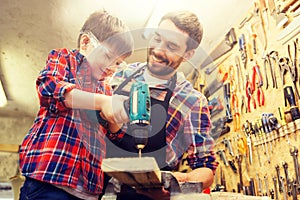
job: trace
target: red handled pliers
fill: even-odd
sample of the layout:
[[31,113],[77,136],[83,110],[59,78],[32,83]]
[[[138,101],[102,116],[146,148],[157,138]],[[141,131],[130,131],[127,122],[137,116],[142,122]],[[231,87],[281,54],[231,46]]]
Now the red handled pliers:
[[[260,106],[264,106],[265,99],[263,89],[262,91],[263,81],[262,76],[261,74],[259,65],[256,62],[256,64],[252,69],[252,81],[251,88],[252,94],[254,93],[255,89],[255,84],[257,88],[257,97],[258,105]],[[256,77],[258,77],[258,80],[256,80]]]

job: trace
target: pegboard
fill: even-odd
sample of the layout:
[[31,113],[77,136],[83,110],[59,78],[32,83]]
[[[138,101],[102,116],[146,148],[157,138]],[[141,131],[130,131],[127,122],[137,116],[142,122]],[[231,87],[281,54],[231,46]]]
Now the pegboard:
[[[226,182],[226,191],[243,193],[237,186],[240,181],[237,158],[241,154],[242,181],[244,186],[250,186],[250,180],[253,180],[257,196],[272,196],[272,189],[275,193],[275,185],[277,185],[278,199],[284,199],[283,192],[279,192],[276,167],[279,167],[280,175],[285,179],[283,164],[288,164],[288,175],[290,179],[296,179],[293,158],[290,153],[296,148],[300,149],[300,120],[292,119],[290,112],[291,108],[290,104],[285,105],[284,88],[288,87],[293,89],[296,103],[292,110],[299,110],[299,99],[295,89],[299,90],[300,46],[298,40],[300,29],[300,3],[296,1],[275,1],[272,8],[272,1],[267,1],[265,10],[262,1],[254,1],[251,8],[234,28],[237,42],[232,49],[201,70],[205,80],[205,87],[208,88],[215,80],[224,81],[222,87],[208,97],[208,100],[221,99],[223,110],[212,116],[212,123],[216,122],[226,116],[226,105],[231,104],[230,111],[234,121],[225,123],[231,130],[220,136],[216,133],[211,133],[215,136],[216,144],[215,148],[216,152],[224,152],[228,161],[233,162],[237,172],[227,165],[216,154],[219,164],[212,188],[221,183],[221,173]],[[250,134],[249,138],[251,142],[252,161],[250,164],[245,127],[247,121],[252,125],[261,120],[263,114],[272,114],[278,122],[277,128],[266,133],[259,128],[257,134]],[[279,62],[284,63],[285,59],[291,60],[288,65],[296,62],[295,70],[298,76],[294,86],[294,75],[288,71],[284,72],[284,83],[282,79],[283,65],[279,66]],[[230,82],[230,97],[228,101],[224,97],[224,85]],[[246,110],[248,104],[246,78],[249,80],[248,89],[252,95],[250,109]],[[244,34],[246,54],[242,53],[239,43]],[[286,31],[292,26],[298,26],[297,30],[284,36]],[[230,140],[233,149],[231,153],[223,141]],[[264,103],[258,100],[259,91],[265,98]],[[235,110],[233,106],[232,99],[235,95],[237,101]],[[261,80],[258,72],[254,78],[252,72],[257,72],[258,67],[261,74]],[[207,75],[202,71],[216,68]],[[237,69],[237,57],[240,64],[240,74]],[[246,55],[246,65],[244,66],[242,57]],[[266,55],[270,56],[270,62],[266,61]],[[255,38],[256,52],[253,47]],[[244,98],[244,107],[240,106]],[[275,178],[278,184],[273,184]],[[287,200],[293,197],[287,195]],[[259,16],[256,18],[257,8]],[[286,189],[286,180],[284,180],[285,187]],[[256,104],[254,108],[253,99]],[[272,69],[269,63],[273,65]]]

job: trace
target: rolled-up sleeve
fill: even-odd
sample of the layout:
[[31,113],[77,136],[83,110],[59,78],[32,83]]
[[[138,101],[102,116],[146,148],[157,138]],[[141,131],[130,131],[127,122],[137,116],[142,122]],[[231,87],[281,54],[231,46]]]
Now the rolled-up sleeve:
[[64,102],[64,94],[70,91],[77,86],[75,84],[70,82],[70,72],[71,74],[70,64],[68,60],[69,53],[65,48],[60,50],[52,50],[49,54],[47,59],[45,68],[41,71],[36,81],[36,86],[41,106],[48,107],[55,112],[55,110],[62,111],[68,109]]
[[208,107],[206,98],[201,98],[197,101],[192,109],[191,114],[187,118],[185,122],[185,133],[191,136],[191,144],[188,148],[188,155],[187,159],[189,164],[192,169],[203,167],[211,168],[215,173],[218,163],[216,160],[214,149],[214,139],[210,136],[211,124],[210,115]]

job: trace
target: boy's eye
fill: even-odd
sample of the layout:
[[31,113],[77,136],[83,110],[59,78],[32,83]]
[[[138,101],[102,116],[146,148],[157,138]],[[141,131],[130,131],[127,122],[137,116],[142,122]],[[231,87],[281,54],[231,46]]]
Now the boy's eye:
[[157,35],[152,38],[157,42],[160,42],[161,40],[161,38]]
[[106,56],[109,60],[113,57],[107,53],[105,54]]

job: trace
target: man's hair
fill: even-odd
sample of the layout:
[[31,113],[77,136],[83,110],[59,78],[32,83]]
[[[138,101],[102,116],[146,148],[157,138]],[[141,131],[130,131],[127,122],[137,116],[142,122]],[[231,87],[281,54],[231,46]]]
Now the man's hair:
[[159,23],[159,25],[162,21],[167,20],[171,20],[175,25],[178,28],[189,35],[189,37],[187,41],[187,51],[192,49],[196,49],[199,45],[202,39],[203,33],[203,28],[196,14],[193,13],[189,11],[175,11],[168,13],[162,17]]
[[126,26],[122,20],[110,14],[104,10],[100,10],[102,11],[97,11],[91,14],[85,22],[80,31],[78,39],[78,48],[80,44],[80,39],[83,33],[87,33],[91,32],[100,42],[104,42],[109,45],[116,50],[119,56],[128,56],[132,54],[133,50],[133,38],[130,32],[128,27]]

